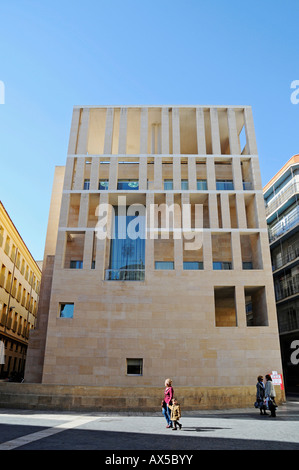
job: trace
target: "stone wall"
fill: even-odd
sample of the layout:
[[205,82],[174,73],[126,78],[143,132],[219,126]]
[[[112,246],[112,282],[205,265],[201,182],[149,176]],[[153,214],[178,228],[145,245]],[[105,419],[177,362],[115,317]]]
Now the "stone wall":
[[[100,411],[104,412],[111,411],[155,412],[160,410],[161,399],[164,395],[164,389],[156,387],[137,387],[131,388],[117,387],[76,386],[60,385],[16,383],[0,382],[0,408],[73,411]],[[253,407],[255,399],[256,387],[250,387],[175,387],[175,394],[181,405],[182,411],[217,409],[227,409]],[[277,404],[281,404],[285,399],[284,394],[279,387],[275,387],[277,398]]]

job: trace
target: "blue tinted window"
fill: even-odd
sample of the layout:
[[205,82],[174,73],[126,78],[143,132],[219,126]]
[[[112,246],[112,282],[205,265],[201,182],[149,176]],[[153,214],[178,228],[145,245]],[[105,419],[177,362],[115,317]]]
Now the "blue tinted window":
[[60,317],[63,318],[73,318],[74,306],[74,304],[72,303],[64,303],[60,304]]

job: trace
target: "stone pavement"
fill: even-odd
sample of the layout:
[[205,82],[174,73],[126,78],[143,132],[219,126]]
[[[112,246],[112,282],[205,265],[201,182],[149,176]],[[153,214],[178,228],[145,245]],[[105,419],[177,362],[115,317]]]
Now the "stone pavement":
[[166,422],[160,412],[152,413],[65,412],[0,409],[0,450],[101,450],[101,458],[114,457],[125,455],[145,455],[141,451],[149,451],[148,455],[166,455],[171,454],[192,455],[201,450],[299,450],[299,400],[288,400],[286,404],[281,405],[277,411],[277,417],[260,416],[259,411],[255,409],[215,410],[202,410],[182,413],[182,429],[175,431],[166,428]]

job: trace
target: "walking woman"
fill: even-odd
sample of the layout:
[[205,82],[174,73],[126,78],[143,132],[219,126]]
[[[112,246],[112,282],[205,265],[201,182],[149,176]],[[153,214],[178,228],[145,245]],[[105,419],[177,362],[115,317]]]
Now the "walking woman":
[[[172,380],[169,378],[168,377],[165,381],[164,400],[166,404],[167,408],[167,412],[170,420],[171,415],[171,411],[169,407],[169,404],[171,404],[173,397],[174,394],[172,384]],[[172,422],[165,427],[169,428],[172,427]]]

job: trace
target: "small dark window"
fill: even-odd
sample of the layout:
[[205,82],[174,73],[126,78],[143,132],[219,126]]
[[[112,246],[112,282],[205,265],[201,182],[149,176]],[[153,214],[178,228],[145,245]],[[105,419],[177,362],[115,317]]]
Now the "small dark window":
[[128,358],[127,361],[127,375],[143,375],[143,358],[139,359],[131,358],[133,359]]

